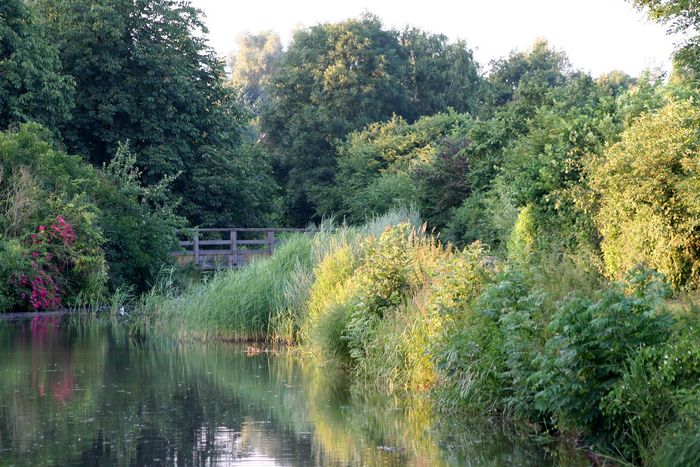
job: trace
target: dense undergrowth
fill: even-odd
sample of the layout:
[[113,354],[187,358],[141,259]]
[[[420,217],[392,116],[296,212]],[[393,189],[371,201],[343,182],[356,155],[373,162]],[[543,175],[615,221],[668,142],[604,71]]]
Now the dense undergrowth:
[[314,236],[291,235],[273,256],[239,271],[223,271],[177,295],[165,285],[142,300],[131,316],[132,323],[184,337],[285,342],[314,355],[323,363],[347,367],[357,383],[400,394],[430,391],[445,411],[462,410],[527,421],[539,432],[566,435],[614,460],[655,465],[687,465],[698,460],[697,400],[700,395],[699,315],[696,307],[680,304],[663,276],[642,267],[633,268],[622,281],[610,282],[595,270],[566,255],[496,260],[478,242],[462,250],[441,243],[421,226],[414,213],[393,212],[362,227],[326,228]]
[[[564,434],[619,462],[666,465],[700,465],[698,288],[700,284],[700,55],[696,36],[679,49],[671,76],[648,71],[635,78],[617,70],[597,77],[573,68],[566,55],[543,41],[492,62],[484,75],[465,44],[415,29],[389,30],[374,15],[302,29],[256,81],[258,89],[244,105],[236,88],[226,85],[223,65],[206,43],[200,14],[185,1],[107,2],[100,9],[85,0],[8,1],[0,4],[8,73],[0,73],[0,309],[0,313],[107,304],[117,314],[125,301],[133,331],[172,333],[182,338],[283,342],[349,369],[357,381],[391,392],[432,391],[446,410],[460,409],[526,420],[543,432]],[[273,255],[238,271],[222,271],[186,286],[174,262],[178,228],[301,225],[330,216],[341,217],[351,225],[323,226],[315,236],[290,235]],[[693,2],[632,0],[677,31],[695,32],[700,16]],[[416,205],[426,224],[413,213],[395,209]],[[247,60],[239,60],[232,70],[239,78]],[[264,50],[240,50],[267,60]]]

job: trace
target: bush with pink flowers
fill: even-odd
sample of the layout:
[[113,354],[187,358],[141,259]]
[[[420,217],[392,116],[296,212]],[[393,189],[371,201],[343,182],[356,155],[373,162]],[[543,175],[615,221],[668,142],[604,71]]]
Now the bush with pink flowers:
[[19,298],[18,302],[22,307],[37,311],[59,308],[63,305],[62,299],[66,295],[75,258],[81,253],[75,249],[77,238],[72,226],[64,217],[59,215],[48,229],[43,225],[39,225],[35,233],[30,234],[25,244],[24,255],[26,259],[23,269],[15,271],[12,275],[12,283]]
[[27,310],[44,310],[62,306],[70,307],[103,302],[106,294],[120,287],[129,288],[142,292],[154,283],[162,267],[175,263],[171,253],[177,246],[176,230],[184,226],[184,220],[176,215],[168,191],[169,178],[155,185],[144,186],[135,165],[137,159],[123,146],[111,162],[102,169],[94,168],[80,157],[63,152],[44,128],[34,124],[25,124],[14,130],[0,132],[0,312]]

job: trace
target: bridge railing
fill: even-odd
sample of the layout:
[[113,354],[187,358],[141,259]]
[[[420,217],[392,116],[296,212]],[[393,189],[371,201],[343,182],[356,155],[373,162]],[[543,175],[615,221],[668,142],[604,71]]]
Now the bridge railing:
[[203,228],[184,231],[188,233],[186,239],[178,242],[182,250],[173,253],[181,265],[191,264],[200,269],[215,269],[239,267],[248,263],[257,256],[268,256],[273,254],[276,246],[282,241],[285,233],[303,232],[310,233],[316,232],[312,229],[272,228]]

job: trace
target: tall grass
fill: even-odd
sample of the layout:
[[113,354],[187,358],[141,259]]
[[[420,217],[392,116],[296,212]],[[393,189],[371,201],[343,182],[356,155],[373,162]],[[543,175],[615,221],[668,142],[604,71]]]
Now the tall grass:
[[361,254],[361,244],[366,238],[378,236],[389,226],[404,222],[419,227],[421,218],[412,210],[398,210],[373,218],[362,227],[334,226],[332,220],[324,221],[314,236],[296,234],[289,236],[271,257],[257,259],[243,269],[221,271],[190,287],[182,294],[174,293],[172,286],[162,282],[139,300],[132,314],[132,321],[139,329],[146,326],[169,331],[180,337],[245,341],[280,341],[288,343],[299,342],[310,336],[311,322],[316,322],[318,317],[314,313],[312,294],[324,280],[316,267],[339,252],[347,250],[353,256]]
[[243,269],[221,271],[199,284],[193,285],[182,295],[168,299],[156,307],[156,326],[170,330],[181,337],[212,338],[243,341],[268,339],[273,325],[278,322],[277,315],[289,309],[290,287],[311,268],[312,239],[300,234],[289,236],[271,257],[256,259]]

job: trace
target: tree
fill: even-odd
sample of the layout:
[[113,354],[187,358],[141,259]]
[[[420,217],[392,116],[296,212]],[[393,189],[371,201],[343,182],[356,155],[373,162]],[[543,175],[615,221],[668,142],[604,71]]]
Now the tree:
[[592,155],[601,153],[608,142],[614,141],[622,125],[614,119],[616,108],[612,97],[603,93],[590,76],[582,75],[572,80],[569,84],[554,91],[553,105],[539,109],[528,123],[528,132],[513,142],[506,151],[504,165],[500,176],[509,187],[515,205],[522,208],[529,205],[537,239],[536,246],[554,250],[561,248],[569,251],[588,252],[597,251],[598,236],[587,208],[581,203],[586,190],[587,178],[584,162]]
[[336,203],[327,207],[327,213],[342,216],[351,222],[363,222],[370,214],[383,214],[391,208],[414,205],[431,227],[442,227],[452,208],[457,207],[477,183],[473,178],[473,172],[479,164],[472,159],[469,150],[470,143],[468,135],[473,123],[470,115],[448,112],[422,118],[411,124],[396,116],[387,122],[371,124],[361,131],[353,132],[339,148],[337,183],[324,195],[324,200]]
[[616,97],[626,92],[637,83],[637,79],[632,77],[620,70],[615,70],[601,75],[596,78],[596,83],[603,93],[611,96]]
[[449,44],[445,36],[431,35],[415,29],[407,29],[404,33],[383,29],[381,22],[374,16],[366,15],[361,18],[334,24],[322,24],[298,32],[273,76],[270,102],[263,114],[262,128],[267,140],[283,162],[282,178],[287,188],[288,220],[295,224],[303,224],[311,218],[327,213],[326,189],[336,178],[337,146],[350,132],[360,130],[370,123],[386,121],[396,115],[412,122],[423,115],[446,111],[448,107],[471,112],[476,109],[481,80],[471,52],[464,43]]
[[491,70],[488,76],[489,89],[487,93],[486,108],[491,113],[497,108],[513,100],[527,100],[529,105],[536,105],[541,97],[549,92],[549,88],[563,85],[566,81],[570,66],[567,56],[562,52],[552,49],[546,40],[540,39],[535,42],[530,50],[525,52],[514,51],[506,58],[496,60],[491,63]]
[[700,125],[700,112],[691,101],[672,101],[659,111],[642,115],[622,134],[620,142],[610,147],[592,170],[591,185],[598,197],[600,208],[594,218],[603,238],[601,246],[609,275],[619,277],[639,263],[652,267],[667,276],[675,286],[696,285],[700,279],[700,199],[698,195],[700,183],[700,140],[697,129]]
[[400,40],[408,59],[407,90],[417,116],[432,115],[450,108],[460,112],[476,113],[483,80],[479,74],[479,69],[472,52],[463,41],[449,44],[447,36],[440,34],[430,34],[415,28],[406,29],[401,33]]
[[[233,222],[237,225],[250,215],[242,213],[256,204],[244,202],[234,205],[224,197],[242,181],[228,168],[239,163],[232,159],[239,155],[240,133],[245,114],[236,102],[235,92],[226,86],[223,63],[206,43],[206,31],[199,11],[183,0],[35,0],[52,42],[58,47],[66,71],[77,81],[76,103],[71,124],[63,126],[62,131],[69,151],[83,155],[98,166],[107,163],[115,154],[120,143],[128,143],[136,158],[144,183],[153,184],[165,177],[178,176],[171,186],[174,194],[183,198],[179,210],[194,224]],[[227,188],[217,192],[215,186]]]
[[298,31],[272,80],[272,96],[269,106],[263,114],[262,129],[278,155],[284,159],[285,172],[282,177],[287,187],[287,217],[292,224],[304,224],[314,216],[318,202],[318,190],[333,181],[335,173],[335,142],[347,134],[372,122],[386,120],[394,114],[405,115],[409,113],[409,102],[403,87],[405,76],[405,57],[395,32],[382,29],[381,23],[376,17],[366,16],[358,20],[350,20],[335,24],[324,24]]
[[231,82],[241,90],[244,101],[249,109],[256,114],[269,97],[269,91],[270,79],[272,75],[283,56],[282,45],[278,34],[271,31],[266,31],[256,34],[247,33],[240,35],[237,39],[237,52],[231,56],[229,62],[231,70]]
[[63,74],[57,50],[44,38],[42,29],[36,22],[30,10],[22,0],[4,0],[0,5],[0,129],[4,129],[14,123],[36,121],[56,132],[59,126],[69,120],[73,101],[74,84],[71,78]]
[[173,266],[175,262],[172,253],[177,247],[177,229],[185,226],[185,219],[176,215],[168,194],[169,185],[173,180],[166,178],[152,186],[145,186],[140,182],[141,175],[135,167],[136,159],[126,146],[120,146],[115,157],[108,165],[98,172],[99,180],[90,193],[99,209],[99,213],[96,220],[105,238],[104,251],[109,270],[110,283],[113,290],[121,286],[132,286],[136,292],[144,292],[154,285],[163,267]]
[[689,33],[684,42],[679,45],[675,55],[678,64],[686,68],[697,77],[700,72],[700,33],[700,4],[693,0],[631,0],[634,5],[641,9],[647,9],[651,19],[669,25],[668,33]]

